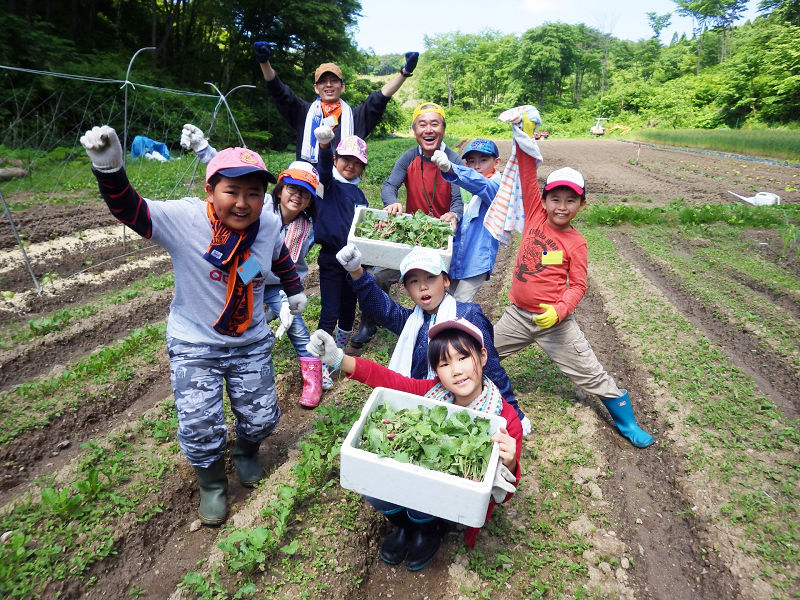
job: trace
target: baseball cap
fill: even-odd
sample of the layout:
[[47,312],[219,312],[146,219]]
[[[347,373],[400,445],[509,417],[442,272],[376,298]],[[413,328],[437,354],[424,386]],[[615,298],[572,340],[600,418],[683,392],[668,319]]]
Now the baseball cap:
[[350,135],[341,139],[336,149],[336,154],[340,156],[353,156],[357,158],[366,165],[368,163],[367,158],[367,146],[365,141],[356,135]]
[[566,186],[570,188],[582,197],[585,193],[585,180],[582,174],[576,170],[570,167],[563,167],[552,172],[547,178],[544,190],[548,191],[556,187],[562,186]]
[[481,331],[476,325],[464,318],[460,317],[455,319],[447,320],[438,323],[429,329],[428,334],[429,340],[445,330],[454,329],[462,331],[473,337],[483,348],[483,336]]
[[399,281],[402,282],[406,274],[413,269],[421,269],[433,275],[438,275],[443,272],[446,273],[446,269],[442,258],[440,254],[433,250],[428,248],[417,247],[408,253],[403,259],[400,264],[400,276]]
[[314,197],[318,197],[317,190],[319,186],[319,176],[315,167],[306,161],[293,161],[286,169],[279,174],[278,183],[290,184],[298,186],[303,188],[310,192]]
[[468,145],[462,154],[462,158],[466,157],[467,154],[474,151],[493,156],[495,158],[499,157],[499,151],[497,145],[491,140],[481,138],[477,138]]
[[421,114],[429,112],[433,112],[438,114],[442,117],[443,121],[446,119],[444,110],[441,106],[435,103],[426,102],[421,104],[417,106],[413,112],[411,122],[412,120],[412,125]]
[[268,171],[262,159],[259,154],[249,149],[238,147],[231,147],[218,152],[206,166],[206,183],[214,174],[219,174],[225,177],[234,178],[253,173],[261,173],[267,183],[276,183],[276,177]]
[[343,74],[340,68],[336,64],[332,63],[322,63],[316,70],[314,76],[314,83],[318,82],[320,78],[325,74],[323,73],[329,72],[333,74],[343,81]]

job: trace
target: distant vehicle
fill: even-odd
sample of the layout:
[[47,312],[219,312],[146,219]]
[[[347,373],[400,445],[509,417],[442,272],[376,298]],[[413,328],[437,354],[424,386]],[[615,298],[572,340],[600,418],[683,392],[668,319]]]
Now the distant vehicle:
[[602,125],[601,121],[605,121],[609,118],[596,117],[596,124],[589,129],[590,134],[598,137],[604,135],[607,129]]
[[546,139],[549,137],[550,133],[547,131],[535,131],[534,133],[534,137],[536,140],[541,139]]

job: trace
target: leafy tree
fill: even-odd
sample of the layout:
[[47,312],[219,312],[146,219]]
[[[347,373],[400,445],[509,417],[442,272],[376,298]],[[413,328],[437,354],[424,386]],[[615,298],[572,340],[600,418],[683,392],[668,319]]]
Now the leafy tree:
[[647,12],[646,15],[649,27],[654,31],[653,39],[659,39],[662,31],[671,25],[671,13],[667,13],[663,15],[659,15],[654,11],[652,12]]

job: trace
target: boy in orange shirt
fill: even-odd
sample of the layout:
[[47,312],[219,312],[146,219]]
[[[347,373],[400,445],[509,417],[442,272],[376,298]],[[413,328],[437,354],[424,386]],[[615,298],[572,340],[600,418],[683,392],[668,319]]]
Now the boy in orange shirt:
[[511,302],[494,328],[494,342],[501,359],[535,342],[578,387],[601,398],[621,434],[637,447],[643,448],[653,444],[654,438],[637,425],[627,391],[619,388],[597,359],[584,335],[572,314],[585,293],[588,255],[586,239],[571,225],[572,219],[586,206],[585,181],[581,173],[569,167],[558,169],[547,177],[543,196],[538,189],[536,159],[530,153],[535,143],[517,122],[513,128],[525,216],[525,225],[515,263],[509,295]]

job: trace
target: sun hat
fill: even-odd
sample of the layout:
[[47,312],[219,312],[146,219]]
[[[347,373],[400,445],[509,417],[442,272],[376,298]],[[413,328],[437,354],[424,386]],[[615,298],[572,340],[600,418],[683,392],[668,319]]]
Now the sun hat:
[[234,178],[253,173],[261,173],[268,183],[276,183],[276,177],[268,171],[262,159],[259,154],[248,149],[239,147],[231,147],[218,152],[206,166],[206,183],[210,180],[213,175],[219,174],[225,177]]
[[582,174],[576,170],[570,167],[563,167],[552,172],[547,178],[544,190],[548,191],[560,186],[566,186],[570,188],[582,197],[585,193],[585,180]]
[[357,158],[366,165],[368,163],[367,158],[367,146],[365,141],[356,135],[350,135],[341,139],[336,149],[336,154],[340,156],[353,156]]
[[435,251],[429,248],[417,247],[410,251],[402,260],[399,267],[400,273],[399,281],[402,282],[406,274],[413,269],[421,269],[433,275],[437,275],[447,272],[441,255]]
[[468,145],[462,154],[462,158],[465,158],[469,152],[478,152],[492,156],[496,158],[499,157],[499,151],[497,145],[491,140],[481,138],[477,138]]
[[442,118],[443,121],[446,120],[444,109],[438,104],[429,102],[425,102],[417,106],[413,112],[412,117],[412,127],[416,120],[421,114],[429,112],[433,112],[439,114]]
[[319,185],[319,175],[315,167],[306,161],[293,161],[286,169],[279,174],[278,183],[290,184],[304,188],[315,197],[319,196],[317,192]]
[[436,324],[428,330],[428,338],[431,339],[443,331],[450,329],[454,329],[462,331],[473,337],[483,348],[483,336],[481,330],[475,324],[462,317],[454,319],[446,320]]
[[333,74],[343,81],[343,74],[340,68],[336,64],[332,63],[322,63],[316,70],[314,76],[314,82],[317,83],[320,79],[324,73],[329,72]]

